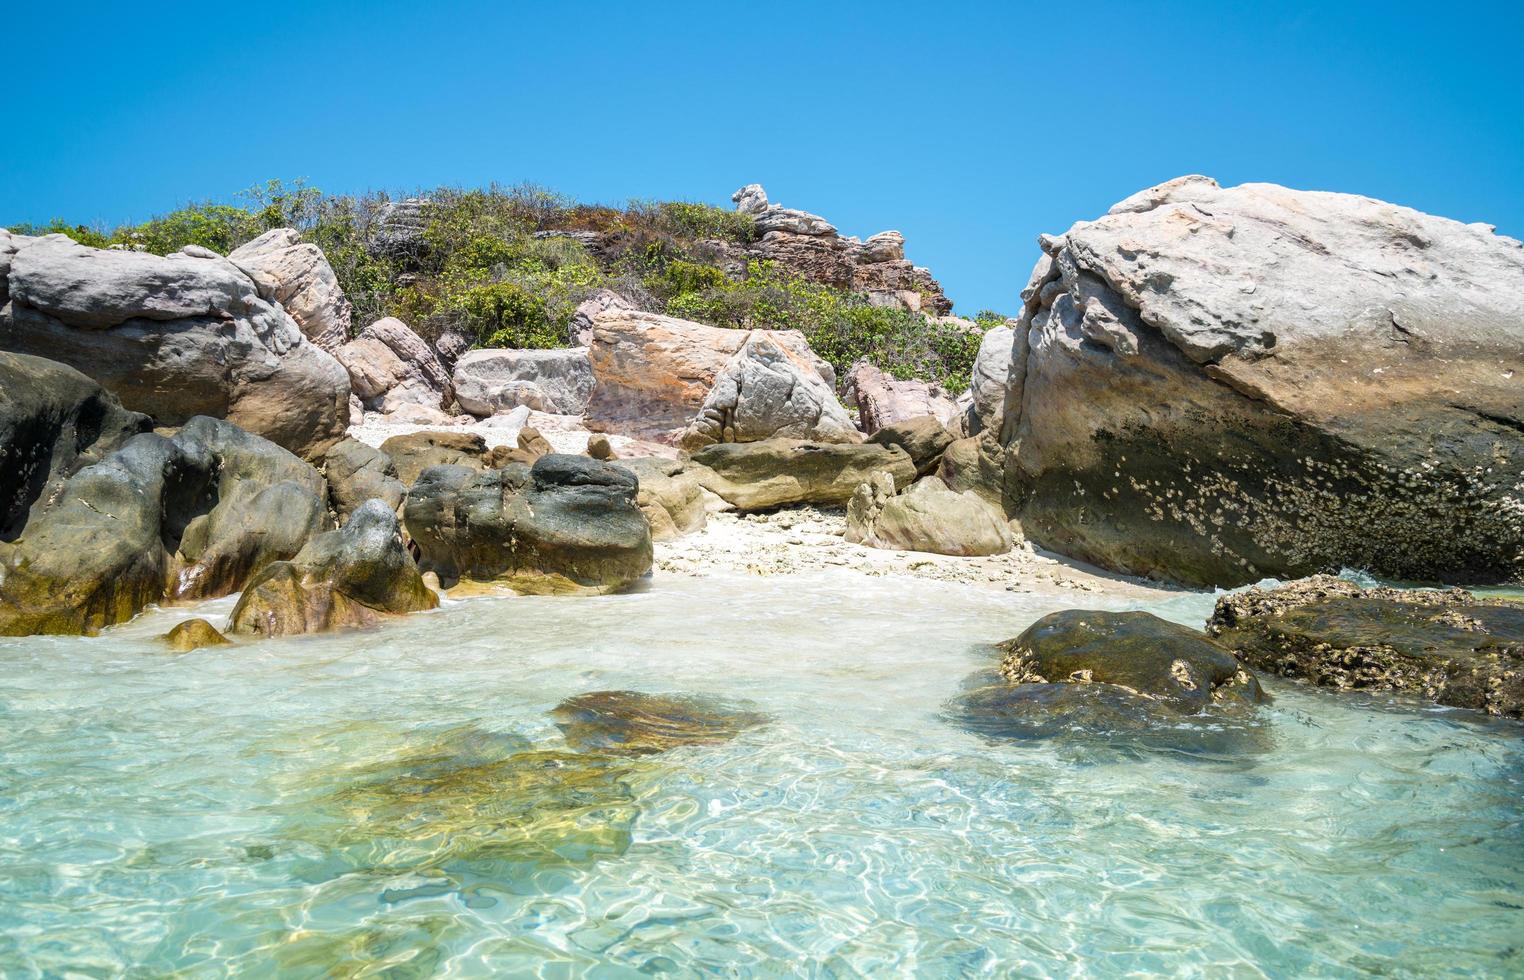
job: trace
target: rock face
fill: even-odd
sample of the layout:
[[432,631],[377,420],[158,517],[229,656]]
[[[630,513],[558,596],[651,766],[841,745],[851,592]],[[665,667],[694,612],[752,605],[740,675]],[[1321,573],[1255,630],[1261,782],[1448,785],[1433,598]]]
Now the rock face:
[[1015,332],[1011,326],[993,327],[984,333],[971,374],[970,394],[972,402],[970,436],[985,431],[999,433],[1003,420],[1008,377],[1012,361]]
[[1524,529],[1524,247],[1482,225],[1465,225],[1359,196],[1294,191],[1262,183],[1224,189],[1205,177],[1184,177],[1145,191],[1058,237],[1044,237],[1014,340],[1002,436],[1009,446],[1007,502],[1034,541],[1120,571],[1220,587],[1349,566],[1404,580],[1483,581],[1520,578]]
[[414,405],[436,410],[448,409],[454,400],[450,376],[431,348],[402,321],[392,317],[386,317],[370,325],[355,338],[337,349],[336,356],[348,373],[353,390],[367,411],[396,412],[405,406]]
[[438,597],[423,581],[403,542],[395,513],[382,502],[374,499],[357,508],[342,529],[315,536],[293,559],[268,565],[244,591],[228,622],[229,632],[272,636],[300,634],[373,624],[386,616],[437,608]]
[[964,556],[1004,554],[1012,549],[1015,540],[999,512],[972,493],[956,493],[935,476],[922,479],[897,497],[892,476],[881,471],[859,487],[848,504],[846,540],[876,548]]
[[228,259],[249,275],[266,301],[278,304],[289,313],[309,340],[324,350],[333,353],[348,340],[353,308],[344,295],[332,268],[317,245],[301,243],[299,233],[291,228],[271,230],[229,253]]
[[701,485],[694,474],[685,470],[681,462],[653,457],[644,457],[620,461],[618,465],[632,472],[638,479],[637,504],[650,526],[653,541],[671,540],[701,529],[706,525],[707,516]]
[[327,483],[329,504],[341,522],[347,520],[351,513],[368,500],[380,499],[395,511],[401,504],[407,489],[399,477],[395,464],[386,453],[353,439],[345,439],[328,450],[322,461],[322,473]]
[[322,478],[310,466],[278,447],[225,422],[202,417],[192,420],[171,439],[152,433],[136,434],[114,453],[68,477],[42,507],[36,507],[18,539],[0,546],[0,636],[45,633],[82,634],[127,620],[147,604],[166,598],[203,598],[234,592],[266,563],[292,556],[322,524],[326,513]]
[[934,417],[945,426],[961,413],[956,401],[940,386],[917,380],[902,381],[894,379],[867,361],[859,361],[852,366],[847,375],[847,395],[858,407],[861,430],[871,435],[885,426],[925,416]]
[[587,348],[592,344],[594,335],[593,328],[593,318],[599,313],[609,310],[623,310],[627,311],[636,309],[635,305],[616,292],[606,289],[600,289],[579,305],[569,321],[567,343],[572,348]]
[[406,528],[421,553],[421,565],[448,583],[464,577],[481,581],[502,580],[518,591],[534,593],[603,593],[621,590],[649,572],[652,561],[651,531],[637,503],[637,479],[628,470],[580,456],[553,454],[538,459],[531,468],[517,462],[479,474],[465,467],[439,466],[425,471],[411,489],[404,506]]
[[856,443],[862,437],[814,363],[763,331],[752,331],[718,375],[702,407],[681,436],[680,445],[691,450],[722,442],[754,442],[775,437],[829,442]]
[[896,231],[881,232],[864,241],[839,235],[833,225],[816,215],[771,204],[761,185],[751,183],[731,196],[740,212],[752,216],[759,239],[746,250],[750,259],[774,262],[802,278],[843,290],[864,293],[876,304],[941,315],[951,312],[952,305],[928,271],[905,260],[903,235]]
[[1524,604],[1482,601],[1459,588],[1441,592],[1369,588],[1328,576],[1317,576],[1269,589],[1256,588],[1220,597],[1207,630],[1255,668],[1333,688],[1402,693],[1449,705],[1515,718],[1524,717]]
[[523,405],[535,411],[567,415],[581,415],[595,384],[587,347],[574,348],[542,350],[480,349],[467,352],[456,364],[453,381],[457,399],[464,410],[478,417],[492,416]]
[[6,286],[10,301],[0,312],[0,348],[49,358],[72,366],[117,395],[125,407],[150,414],[160,425],[178,425],[197,415],[225,418],[302,456],[313,457],[341,438],[348,423],[349,381],[333,357],[306,339],[297,324],[281,306],[263,298],[254,279],[230,261],[197,246],[167,257],[135,252],[91,249],[58,234],[34,238],[7,236],[12,248]]
[[663,315],[611,308],[593,317],[593,341],[588,351],[595,383],[586,411],[587,427],[596,431],[614,432],[668,443],[675,441],[702,409],[716,381],[729,362],[754,334],[765,335],[804,363],[812,364],[827,387],[834,386],[834,372],[811,351],[803,335],[796,331],[747,331],[713,327]]
[[116,398],[75,369],[35,356],[0,353],[0,542],[13,541],[23,533],[34,511],[44,507],[64,481],[82,468],[98,462],[132,436],[146,430],[151,422],[146,416],[124,410]]
[[914,462],[900,447],[868,444],[826,444],[779,439],[753,443],[712,445],[691,455],[691,472],[703,487],[741,510],[760,510],[799,504],[841,505],[850,500],[856,489],[878,471],[892,475],[896,485],[909,485],[916,477]]

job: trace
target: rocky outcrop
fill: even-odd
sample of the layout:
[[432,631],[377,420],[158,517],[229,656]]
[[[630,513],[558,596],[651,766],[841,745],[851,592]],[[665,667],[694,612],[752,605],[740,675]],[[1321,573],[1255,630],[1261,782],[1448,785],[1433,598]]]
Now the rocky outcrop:
[[1337,689],[1400,693],[1447,705],[1516,718],[1524,717],[1524,604],[1482,600],[1463,590],[1434,591],[1367,588],[1330,576],[1317,576],[1272,588],[1254,588],[1220,597],[1207,629],[1215,639],[1255,668]]
[[545,350],[481,349],[468,352],[457,363],[453,377],[455,393],[462,409],[478,417],[486,417],[509,411],[521,405],[536,411],[554,414],[581,415],[595,384],[587,347]]
[[580,456],[553,454],[537,459],[532,468],[517,462],[478,474],[465,467],[439,466],[426,470],[411,488],[404,506],[406,528],[421,554],[421,566],[448,583],[463,577],[481,581],[502,581],[518,591],[532,593],[604,593],[622,590],[649,572],[652,562],[651,530],[637,503],[637,480],[629,470]]
[[1221,753],[1265,749],[1268,741],[1257,722],[1255,706],[1267,699],[1254,675],[1227,650],[1198,632],[1142,612],[1117,613],[1086,610],[1067,610],[1045,616],[1013,640],[1000,645],[1003,657],[998,673],[974,675],[967,691],[952,702],[949,715],[961,727],[991,739],[1056,738],[1094,740],[1109,750],[1136,746],[1172,752]]
[[750,443],[731,443],[712,445],[692,454],[690,470],[702,486],[740,510],[759,510],[802,504],[839,505],[847,503],[860,485],[868,481],[875,472],[886,472],[892,476],[896,485],[909,485],[917,475],[914,463],[901,447],[870,444],[827,444],[779,439]]
[[937,468],[940,458],[954,440],[953,436],[937,418],[930,416],[920,416],[880,427],[867,441],[871,443],[888,446],[898,446],[905,450],[915,464],[919,474],[925,474]]
[[166,598],[205,598],[237,591],[264,564],[292,556],[322,524],[326,510],[322,478],[310,466],[271,443],[220,420],[197,417],[170,439],[152,432],[133,436],[120,449],[69,477],[31,517],[18,539],[0,546],[0,636],[42,633],[87,634],[130,618],[147,604]]
[[1205,177],[1184,177],[1142,192],[1060,236],[1045,236],[1018,322],[1005,404],[1007,503],[1035,542],[1112,569],[1220,587],[1353,566],[1398,579],[1478,582],[1520,578],[1524,570],[1524,247],[1484,226],[1467,225],[1359,196],[1295,191],[1260,183],[1225,189]]
[[323,350],[333,353],[348,340],[352,316],[352,308],[323,252],[315,245],[301,242],[299,233],[292,228],[270,230],[229,253],[228,259],[250,276],[264,300],[280,305],[291,315],[307,338]]
[[754,330],[721,370],[696,417],[688,425],[679,441],[689,451],[719,442],[752,442],[774,438],[788,438],[827,442],[856,443],[862,437],[812,359],[780,343],[773,335]]
[[146,416],[123,409],[117,399],[81,373],[63,364],[27,355],[0,353],[0,542],[10,542],[23,534],[34,512],[46,506],[69,476],[103,459],[132,436],[147,430],[151,422]]
[[880,471],[858,488],[848,504],[845,540],[875,548],[963,556],[997,555],[1009,552],[1014,544],[1014,537],[1000,512],[972,493],[956,493],[935,476],[919,480],[906,491],[896,496],[893,476]]
[[873,364],[863,360],[851,365],[846,380],[846,395],[849,402],[856,405],[859,411],[859,428],[871,435],[886,426],[929,415],[946,426],[960,414],[960,409],[950,394],[937,385],[917,380],[899,380],[892,378]]
[[393,259],[407,269],[429,251],[424,235],[429,221],[429,200],[425,198],[410,198],[386,204],[377,214],[376,227],[368,244],[368,249],[373,256]]
[[345,439],[328,450],[322,461],[322,473],[327,483],[329,506],[341,522],[346,521],[352,512],[368,500],[380,499],[395,511],[400,507],[406,491],[391,457],[380,450],[352,439]]
[[819,216],[770,203],[761,185],[751,184],[738,190],[732,198],[740,212],[752,216],[759,238],[746,249],[749,258],[776,263],[801,278],[843,290],[867,294],[873,303],[941,316],[951,312],[952,305],[927,269],[914,266],[904,258],[904,236],[896,231],[881,232],[864,241],[839,235],[835,227]]
[[599,313],[609,310],[623,310],[627,311],[636,309],[635,305],[618,293],[607,289],[599,289],[577,307],[569,321],[567,340],[568,346],[576,348],[587,348],[592,344],[594,335],[593,328],[593,318]]
[[589,429],[623,434],[668,443],[675,441],[700,412],[715,382],[730,360],[754,334],[763,334],[807,364],[811,364],[827,386],[834,386],[834,371],[811,351],[803,335],[796,331],[747,331],[713,327],[659,314],[610,308],[593,316],[593,341],[588,351],[595,383],[585,415]]
[[342,529],[315,536],[294,558],[269,565],[249,583],[230,617],[228,632],[269,636],[292,635],[371,625],[386,617],[437,608],[438,595],[426,586],[402,538],[395,513],[380,500],[371,500],[356,509]]
[[355,338],[337,349],[336,356],[348,373],[353,390],[367,411],[395,412],[410,404],[436,410],[448,409],[455,400],[450,377],[431,347],[403,322],[393,317],[386,317],[371,324]]
[[705,526],[707,518],[702,488],[694,474],[685,470],[682,462],[652,456],[619,461],[618,465],[632,472],[638,479],[637,504],[649,524],[653,541],[666,541],[700,530]]
[[161,425],[178,425],[199,414],[225,419],[306,457],[315,456],[341,438],[348,423],[349,381],[342,367],[326,352],[307,340],[293,318],[278,304],[264,299],[255,281],[238,266],[208,250],[192,246],[167,258],[146,253],[87,248],[57,234],[34,238],[7,236],[13,252],[6,278],[9,302],[0,312],[0,349],[46,357],[72,366],[116,394],[126,408],[150,414]]

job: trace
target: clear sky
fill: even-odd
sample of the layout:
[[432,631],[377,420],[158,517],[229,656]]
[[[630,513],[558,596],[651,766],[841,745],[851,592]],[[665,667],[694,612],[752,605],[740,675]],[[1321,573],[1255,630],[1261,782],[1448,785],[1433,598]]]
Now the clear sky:
[[1361,193],[1524,236],[1524,3],[894,3],[435,3],[94,4],[11,0],[0,23],[9,41],[0,150],[0,224],[56,218],[111,224],[142,219],[192,200],[223,199],[261,180],[302,177],[332,192],[532,181],[592,202],[664,197],[726,204],[736,186],[761,181],[775,202],[820,213],[851,235],[896,228],[907,234],[909,258],[934,270],[962,312],[1013,309],[1036,254],[1035,236],[1096,215],[1131,192],[1183,173]]

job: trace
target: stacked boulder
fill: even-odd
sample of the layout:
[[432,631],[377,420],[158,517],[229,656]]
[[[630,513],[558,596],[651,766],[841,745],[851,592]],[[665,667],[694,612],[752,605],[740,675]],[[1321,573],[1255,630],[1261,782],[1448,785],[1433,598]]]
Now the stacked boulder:
[[1484,225],[1467,225],[1363,197],[1254,184],[1228,188],[1196,175],[1147,189],[1061,235],[1044,237],[1014,333],[1003,410],[1003,441],[1008,444],[1005,501],[1034,542],[1111,569],[1202,586],[1229,586],[1350,566],[1395,579],[1477,582],[1524,578],[1524,246]]
[[353,391],[365,410],[390,414],[415,409],[420,421],[448,422],[445,412],[454,404],[455,398],[450,376],[430,346],[404,323],[393,317],[385,317],[368,326],[354,339],[337,348],[336,356],[348,373]]
[[336,359],[312,341],[275,297],[295,287],[271,274],[249,271],[207,249],[191,246],[170,256],[85,247],[60,234],[29,238],[0,231],[0,349],[49,358],[77,369],[116,395],[126,408],[147,413],[160,425],[180,425],[198,414],[226,419],[304,457],[315,457],[342,437],[349,420],[349,379]]

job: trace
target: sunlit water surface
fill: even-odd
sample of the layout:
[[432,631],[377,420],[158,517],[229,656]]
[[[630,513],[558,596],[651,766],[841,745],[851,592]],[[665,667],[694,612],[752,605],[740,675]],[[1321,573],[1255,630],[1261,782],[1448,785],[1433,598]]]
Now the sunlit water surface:
[[[1065,604],[1127,609],[1121,599],[1046,598],[841,574],[787,579],[663,578],[645,593],[602,598],[487,598],[458,601],[373,631],[168,654],[155,638],[176,620],[200,613],[220,622],[231,602],[152,613],[98,638],[0,639],[0,975],[326,976],[720,974],[906,975],[1168,973],[1218,976],[1516,974],[1524,970],[1524,841],[1519,728],[1465,715],[1268,683],[1276,699],[1251,745],[1210,755],[1094,740],[989,743],[957,728],[943,710],[969,673],[992,665],[992,644]],[[548,713],[568,695],[607,688],[717,695],[764,711],[772,721],[729,742],[634,758],[573,751]],[[1152,610],[1199,627],[1212,597],[1186,594]]]

